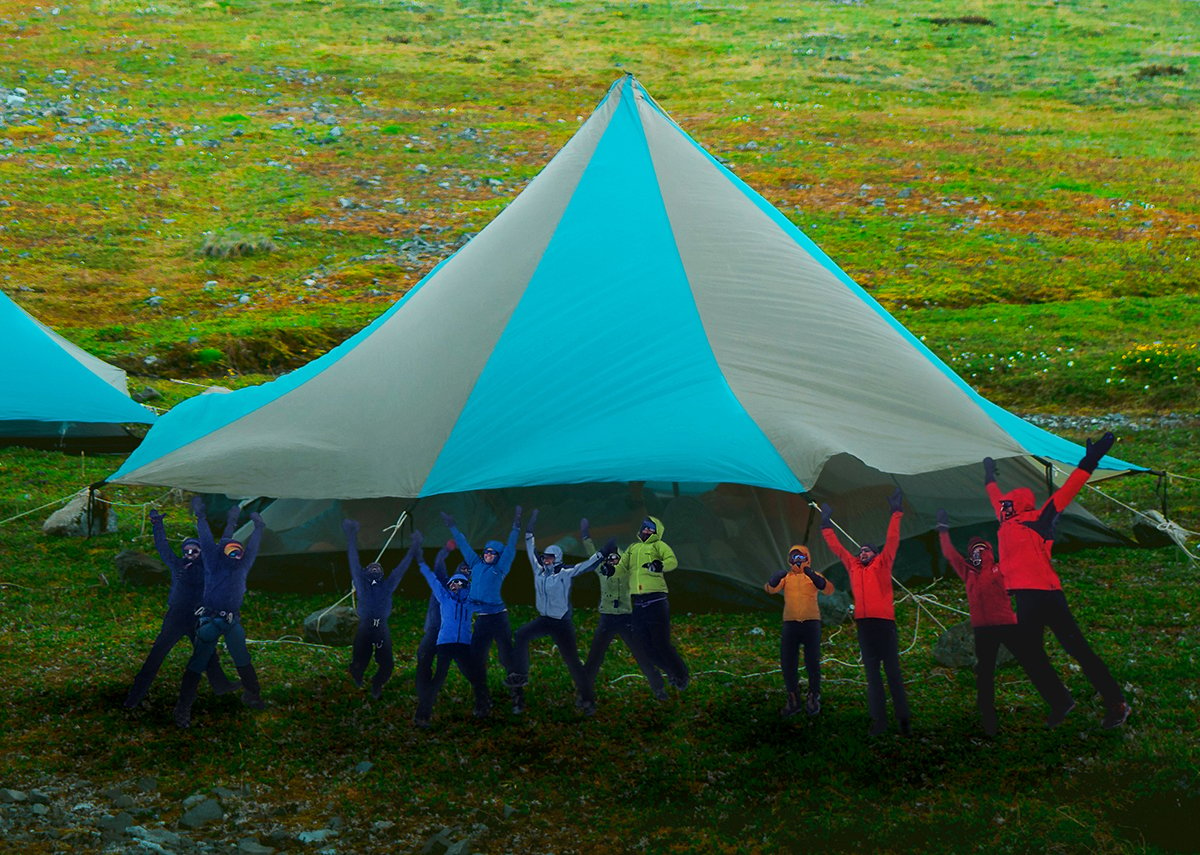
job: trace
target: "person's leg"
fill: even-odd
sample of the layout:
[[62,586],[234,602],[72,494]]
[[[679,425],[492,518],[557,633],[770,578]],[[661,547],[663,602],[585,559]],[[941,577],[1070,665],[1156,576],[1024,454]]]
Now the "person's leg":
[[910,730],[910,714],[904,682],[900,667],[897,629],[894,621],[887,621],[883,629],[883,639],[882,662],[892,700],[894,710],[901,733],[908,736]]
[[215,651],[218,640],[222,633],[223,623],[207,618],[202,618],[196,630],[196,641],[192,656],[187,664],[181,681],[179,693],[173,713],[174,719],[179,728],[189,728],[191,709],[196,697],[200,681],[207,663]]
[[266,706],[261,697],[261,687],[248,650],[246,646],[246,635],[240,620],[233,620],[227,624],[224,633],[225,645],[241,679],[243,688],[241,699],[243,704],[254,709],[261,709]]
[[632,614],[625,615],[614,615],[617,635],[621,637],[633,656],[637,665],[642,672],[655,699],[663,702],[668,699],[664,686],[664,679],[659,669],[654,663],[649,653],[645,648],[643,639],[636,631]]
[[164,660],[170,651],[181,638],[192,635],[196,619],[195,614],[176,609],[168,609],[164,616],[160,630],[153,643],[150,651],[136,676],[123,704],[126,709],[133,709],[143,700]]
[[576,634],[573,619],[569,616],[554,620],[549,628],[551,637],[562,658],[576,689],[576,705],[588,716],[596,711],[594,701],[588,697],[590,689],[578,651]]
[[363,686],[363,678],[372,653],[371,634],[368,621],[360,619],[352,644],[352,656],[348,667],[348,671],[355,685],[359,687]]
[[529,648],[533,639],[541,637],[540,626],[541,616],[519,627],[514,636],[512,652],[510,659],[511,666],[506,683],[510,688],[522,686],[526,684],[528,680],[530,668],[529,662],[530,658]]
[[1073,698],[1051,663],[1045,649],[1044,630],[1046,623],[1045,592],[1023,589],[1012,592],[1018,619],[1015,632],[1009,635],[1009,646],[1023,666],[1032,683],[1051,708],[1046,720],[1046,726],[1052,728],[1061,723],[1075,706]]
[[394,660],[390,635],[385,625],[375,641],[374,652],[374,658],[377,664],[377,670],[372,679],[371,695],[377,700],[381,698],[383,687],[391,677],[394,669]]
[[857,634],[867,687],[868,710],[871,720],[870,732],[872,735],[882,733],[887,729],[885,698],[882,677],[880,672],[883,645],[880,638],[881,630],[874,619],[864,618],[856,621]]
[[589,683],[593,687],[613,637],[617,634],[617,622],[611,619],[618,616],[601,613],[591,643],[587,659],[584,665],[585,672]]
[[1122,690],[1101,658],[1093,651],[1075,620],[1064,595],[1061,590],[1048,592],[1047,602],[1048,606],[1047,624],[1065,651],[1078,662],[1083,672],[1111,712],[1125,706],[1125,698]]
[[455,661],[463,674],[472,686],[474,692],[475,702],[473,713],[476,718],[485,718],[490,714],[491,702],[486,679],[486,674],[477,670],[477,663],[468,645],[456,645],[453,652]]
[[801,641],[804,646],[804,657],[808,683],[806,703],[806,708],[809,715],[815,715],[820,712],[821,662],[821,623],[818,618],[801,622]]
[[976,654],[975,677],[977,696],[977,706],[984,731],[990,736],[997,732],[998,723],[994,700],[995,690],[995,669],[998,651],[1004,627],[973,627],[975,656]]
[[786,717],[798,713],[802,707],[799,698],[798,672],[799,662],[799,649],[801,642],[800,621],[786,620],[782,622],[780,637],[780,664],[787,700],[780,714]]
[[418,699],[433,680],[433,668],[436,656],[436,639],[437,631],[435,627],[432,633],[427,631],[420,641],[416,653],[416,661],[414,678]]
[[645,608],[650,612],[648,626],[654,658],[666,673],[668,680],[675,689],[682,690],[686,688],[690,679],[688,667],[673,644],[671,638],[670,608],[668,600],[664,598]]
[[[231,680],[224,671],[220,663],[219,651],[215,649],[206,666],[206,673],[210,686],[216,695],[223,695],[238,691],[242,688],[241,680]],[[191,636],[194,644],[194,632]]]
[[453,658],[450,648],[457,645],[438,645],[435,649],[435,658],[436,664],[428,682],[418,694],[418,704],[416,713],[414,717],[414,723],[421,727],[428,727],[431,721],[432,711],[438,694],[446,678],[450,664]]
[[488,657],[493,639],[494,615],[477,615],[474,620],[474,625],[470,645],[471,654],[473,658],[475,671],[486,680],[488,665]]

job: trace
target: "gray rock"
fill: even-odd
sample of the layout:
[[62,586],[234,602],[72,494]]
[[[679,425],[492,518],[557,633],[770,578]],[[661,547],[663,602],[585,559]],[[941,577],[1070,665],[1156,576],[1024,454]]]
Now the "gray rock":
[[157,791],[157,781],[155,777],[148,776],[144,776],[136,780],[135,786],[143,792],[149,793]]
[[198,828],[210,822],[214,822],[223,818],[224,812],[218,800],[207,798],[185,812],[179,821],[180,825],[186,828],[193,829]]
[[252,837],[239,839],[236,851],[245,855],[271,855],[276,851],[274,848],[260,844],[256,838]]
[[850,593],[839,590],[829,595],[819,595],[817,599],[823,626],[836,626],[844,623],[852,616]]
[[104,831],[120,833],[126,831],[132,824],[134,818],[127,812],[123,811],[114,816],[104,816],[98,821],[98,826]]
[[163,828],[157,828],[149,829],[142,826],[130,826],[125,833],[139,840],[143,840],[166,846],[178,847],[185,839],[180,835]]
[[0,803],[25,803],[29,798],[25,792],[13,789],[0,789]]
[[426,840],[420,851],[420,855],[444,855],[457,842],[453,839],[454,831],[448,827],[440,830],[434,835]]
[[143,387],[142,389],[129,395],[133,400],[139,403],[144,403],[161,399],[162,395],[156,390],[150,387]]
[[115,808],[122,809],[133,808],[135,803],[133,798],[127,794],[121,793],[115,796],[112,800],[112,803]]
[[41,816],[46,816],[51,812],[51,808],[47,804],[35,803],[31,807],[31,812],[36,815]]
[[304,626],[305,641],[335,646],[350,646],[353,642],[359,620],[354,609],[342,605],[314,612],[305,618]]
[[[947,667],[960,668],[973,668],[977,662],[974,647],[974,634],[969,621],[963,621],[948,628],[938,639],[933,649],[933,657],[938,663]],[[1005,647],[1001,646],[997,658],[997,666],[1003,666],[1016,660]]]
[[304,831],[299,833],[296,838],[299,842],[307,844],[316,843],[322,843],[338,835],[338,832],[332,829],[326,828],[312,831]]
[[242,793],[222,786],[213,787],[212,793],[223,802],[229,800],[239,798]]
[[185,798],[182,803],[182,807],[186,811],[210,798],[202,793],[197,793]]
[[373,764],[369,761],[363,761],[354,766],[354,771],[359,774],[363,774],[369,771],[373,768]]
[[29,801],[34,804],[49,805],[51,802],[49,795],[39,790],[31,790],[28,794]]
[[[89,491],[85,488],[75,495],[67,505],[52,514],[44,523],[42,529],[44,534],[73,537],[83,537],[115,532],[117,528],[117,516],[111,505],[101,501],[89,502]],[[101,491],[96,491],[95,495],[99,500]]]

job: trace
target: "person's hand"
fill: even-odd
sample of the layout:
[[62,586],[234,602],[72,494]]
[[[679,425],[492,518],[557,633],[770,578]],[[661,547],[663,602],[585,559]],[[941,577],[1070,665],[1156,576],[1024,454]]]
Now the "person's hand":
[[643,565],[643,567],[651,572],[658,573],[662,573],[664,565],[662,561],[658,559],[655,559]]
[[1111,432],[1106,432],[1102,437],[1094,442],[1089,438],[1086,444],[1086,452],[1078,467],[1090,473],[1094,472],[1100,461],[1108,452],[1115,443],[1115,435]]
[[810,579],[813,584],[819,591],[824,590],[828,582],[824,577],[817,575],[813,569],[809,566],[805,566],[803,569],[804,574]]
[[456,521],[454,516],[444,511],[439,513],[440,517],[447,528],[451,528],[452,529],[456,527]]
[[262,517],[257,511],[252,511],[249,516],[250,520],[257,526],[261,526],[265,524]]
[[444,550],[448,553],[457,549],[457,542],[452,538],[446,541],[444,545]]
[[580,528],[581,540],[586,540],[590,539],[590,527],[589,520],[585,517],[580,520]]
[[832,528],[832,516],[833,508],[827,503],[822,503],[820,506],[820,512],[821,516],[820,525],[821,528]]
[[985,476],[985,483],[991,483],[996,481],[996,464],[993,458],[989,457],[984,457],[983,464]]
[[769,580],[768,585],[773,588],[779,585],[786,575],[788,571],[784,570],[780,570],[773,575]]
[[160,523],[164,518],[163,514],[156,509],[150,509],[148,516],[152,524],[156,523]]
[[515,508],[513,523],[513,529],[519,529],[521,525],[522,513],[522,507],[518,504]]
[[342,525],[344,532],[348,535],[352,535],[357,534],[360,528],[360,524],[357,520],[350,518],[345,518]]
[[191,509],[194,516],[201,517],[205,515],[205,504],[203,498],[199,495],[193,495],[191,502]]
[[901,489],[897,488],[888,500],[889,507],[891,512],[894,513],[902,512],[903,506],[903,493]]
[[[525,527],[526,533],[533,535],[539,514],[539,510],[535,508],[531,513]],[[515,522],[515,524],[519,524],[519,514]]]
[[422,532],[418,529],[414,529],[412,533],[410,549],[415,550],[420,549],[423,543],[424,539]]
[[948,531],[950,527],[948,514],[945,509],[939,508],[936,513],[936,524],[935,528],[939,531]]

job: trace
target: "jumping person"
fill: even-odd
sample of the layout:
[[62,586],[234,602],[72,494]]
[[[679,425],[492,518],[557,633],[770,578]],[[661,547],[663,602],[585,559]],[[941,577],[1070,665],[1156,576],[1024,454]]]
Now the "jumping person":
[[895,622],[892,568],[899,545],[903,495],[898,488],[888,500],[891,513],[884,545],[880,547],[865,542],[854,556],[842,545],[833,529],[831,507],[827,504],[820,505],[822,537],[831,550],[841,561],[849,576],[853,597],[856,628],[867,684],[868,711],[871,719],[870,735],[879,735],[887,730],[886,700],[880,670],[881,665],[885,674],[900,732],[907,736],[911,731],[910,714],[899,659],[897,630]]
[[[1038,509],[1031,489],[1021,487],[1003,494],[996,482],[996,464],[992,458],[984,458],[985,488],[1000,523],[998,534],[1000,560],[1007,588],[1015,600],[1018,625],[1034,643],[1044,648],[1044,629],[1049,627],[1065,651],[1076,660],[1106,706],[1102,727],[1112,729],[1123,725],[1131,711],[1123,692],[1105,664],[1089,645],[1071,612],[1059,578],[1052,567],[1051,556],[1057,523],[1062,513],[1087,481],[1116,441],[1114,435],[1107,431],[1098,441],[1087,440],[1086,453],[1063,485]],[[1054,727],[1075,707],[1073,701],[1052,711],[1047,724]]]
[[[431,590],[423,627],[423,635],[416,652],[416,665],[415,680],[418,696],[433,682],[437,640],[440,627],[440,602]],[[447,541],[434,557],[433,574],[444,588],[449,580],[445,560],[456,547],[456,542],[452,539]],[[455,572],[462,575],[469,580],[470,570],[466,562],[461,562]]]
[[419,530],[413,531],[409,550],[400,562],[386,578],[382,567],[377,561],[361,566],[358,548],[359,523],[352,519],[344,519],[343,528],[347,541],[348,564],[357,598],[358,623],[352,649],[352,657],[348,669],[351,677],[357,686],[362,686],[365,670],[373,655],[377,668],[371,684],[371,696],[377,700],[381,698],[383,687],[390,678],[394,668],[394,660],[388,620],[392,609],[394,593],[419,550],[424,538]]
[[516,630],[514,641],[513,672],[509,674],[508,684],[511,691],[514,714],[524,712],[524,687],[528,682],[530,668],[529,649],[531,641],[547,636],[551,637],[561,656],[575,685],[577,706],[587,716],[595,713],[595,705],[578,651],[570,598],[572,583],[578,575],[595,569],[602,557],[600,551],[579,565],[564,567],[562,548],[552,544],[543,552],[537,553],[534,532],[539,511],[535,508],[530,515],[525,532],[525,546],[533,576],[537,617]]
[[[512,672],[512,633],[507,610],[501,594],[501,588],[515,557],[517,540],[521,526],[522,509],[517,505],[510,534],[506,544],[493,540],[487,542],[481,554],[476,554],[458,528],[452,515],[442,512],[441,517],[458,545],[461,553],[471,569],[469,596],[475,612],[475,621],[471,641],[471,651],[476,663],[476,671],[486,680],[488,654],[494,641],[501,666],[506,675]],[[490,700],[485,696],[487,708],[475,710],[477,715],[486,716],[490,711]]]
[[[166,609],[159,632],[143,665],[135,678],[124,703],[125,709],[133,709],[143,700],[168,653],[182,638],[187,637],[194,647],[197,622],[196,610],[201,604],[204,587],[204,575],[199,539],[192,537],[184,538],[179,556],[173,551],[165,532],[162,513],[152,509],[149,514],[154,543],[159,555],[170,571],[171,580]],[[240,681],[231,681],[220,666],[218,654],[215,650],[204,668],[211,686],[217,695],[230,693],[241,688]],[[232,522],[227,521],[224,537],[229,538],[235,529],[238,509],[235,504],[230,515]]]
[[639,526],[637,540],[626,549],[618,564],[617,571],[628,574],[633,608],[633,624],[634,632],[650,661],[667,674],[667,681],[678,690],[686,689],[690,679],[688,667],[671,641],[668,589],[664,574],[673,570],[679,565],[672,548],[663,541],[665,532],[661,521],[648,515]]
[[469,598],[467,576],[456,572],[444,586],[423,561],[419,566],[440,606],[440,619],[436,650],[436,667],[430,683],[419,690],[417,710],[413,722],[420,727],[429,727],[434,705],[453,661],[472,686],[475,699],[474,713],[478,717],[486,716],[490,707],[485,673],[476,669],[476,658],[472,652],[472,619],[476,608]]
[[[619,569],[621,556],[614,540],[610,540],[601,551],[603,556],[597,572],[600,588],[599,619],[584,666],[588,689],[586,697],[595,703],[595,682],[613,637],[618,636],[623,640],[646,679],[654,698],[660,701],[668,700],[661,672],[651,662],[633,629],[632,604],[628,571]],[[581,521],[581,538],[585,552],[595,553],[596,549],[591,539],[588,519],[584,517]]]
[[992,544],[983,538],[973,537],[969,540],[965,559],[954,547],[949,534],[949,518],[945,509],[938,509],[936,526],[942,550],[948,562],[965,584],[974,639],[977,704],[984,732],[990,736],[997,732],[998,723],[995,705],[995,669],[999,648],[1002,644],[1012,653],[1038,691],[1051,707],[1051,720],[1060,720],[1072,703],[1071,696],[1054,671],[1041,645],[1031,643],[1026,633],[1021,632],[1006,589],[1002,569],[996,561]]
[[[780,714],[785,717],[795,716],[803,707],[810,716],[819,714],[821,707],[820,683],[821,679],[821,618],[817,599],[818,593],[828,595],[834,592],[834,585],[822,575],[812,569],[810,552],[806,546],[794,545],[789,549],[788,568],[776,572],[764,587],[769,594],[784,593],[783,623],[781,632],[780,663],[788,699]],[[804,646],[804,657],[808,683],[805,701],[802,707],[799,697],[798,666],[800,645]]]
[[[243,704],[259,710],[265,706],[261,698],[261,689],[247,649],[239,614],[246,589],[246,579],[255,559],[264,530],[262,518],[256,511],[249,514],[255,528],[245,544],[224,535],[219,542],[215,542],[205,516],[203,499],[196,495],[192,502],[192,510],[197,519],[197,530],[205,581],[193,654],[185,669],[174,711],[175,722],[179,728],[189,728],[191,708],[196,696],[200,678],[220,639],[224,637],[226,647],[241,679]],[[234,507],[229,516],[236,522]]]

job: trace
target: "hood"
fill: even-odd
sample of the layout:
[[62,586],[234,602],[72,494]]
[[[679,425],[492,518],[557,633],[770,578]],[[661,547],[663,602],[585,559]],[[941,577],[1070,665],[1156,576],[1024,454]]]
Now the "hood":
[[[644,517],[654,523],[656,530],[650,537],[643,541],[638,538],[637,542],[652,543],[663,539],[665,535],[665,527],[660,519],[650,515]],[[638,533],[640,536],[640,523]]]
[[1001,501],[1007,500],[1012,502],[1016,515],[1033,510],[1037,507],[1034,494],[1031,489],[1024,487],[1019,487],[1001,496]]
[[[456,573],[447,580],[447,590],[453,599],[461,602],[467,600],[469,596],[469,578],[465,575],[460,573]],[[449,589],[449,583],[455,581],[459,581],[463,583],[462,587],[456,592]]]
[[490,540],[485,543],[485,549],[489,548],[498,553],[502,554],[505,548],[505,544],[497,540]]
[[980,571],[989,570],[995,565],[995,555],[993,546],[989,541],[981,537],[975,536],[968,541],[966,555],[969,562],[969,556],[976,546],[983,546],[983,551],[981,557]]
[[560,567],[563,563],[563,550],[557,545],[552,545],[547,547],[543,554],[548,555],[552,557],[555,568]]
[[792,564],[790,559],[793,552],[800,552],[809,557],[807,566],[811,568],[812,566],[811,552],[807,546],[800,544],[793,544],[788,551],[788,567],[790,572],[798,573],[803,572],[802,565],[796,565]]

